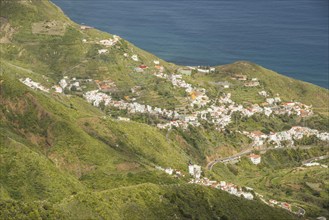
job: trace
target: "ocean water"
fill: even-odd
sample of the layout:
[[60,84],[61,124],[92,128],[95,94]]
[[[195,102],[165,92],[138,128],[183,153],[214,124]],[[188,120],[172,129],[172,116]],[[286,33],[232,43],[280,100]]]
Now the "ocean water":
[[156,0],[51,0],[57,5],[73,20],[78,23],[83,23],[125,38],[139,47],[152,53],[167,61],[183,65],[218,65],[230,63],[240,60],[247,60],[256,63],[285,75],[324,87],[329,89],[328,72],[328,0],[274,0],[270,1],[256,0]]

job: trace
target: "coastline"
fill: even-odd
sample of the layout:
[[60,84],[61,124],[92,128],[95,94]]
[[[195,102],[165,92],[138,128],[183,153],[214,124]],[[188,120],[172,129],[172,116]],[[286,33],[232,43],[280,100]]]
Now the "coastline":
[[[113,8],[106,5],[101,9],[96,0],[95,5],[89,8],[99,12],[97,16],[90,16],[90,11],[86,9],[89,3],[68,3],[63,9],[74,21],[91,25],[106,32],[120,35],[125,39],[167,61],[181,65],[194,65],[216,66],[235,62],[239,60],[247,60],[290,77],[315,84],[328,89],[328,53],[328,42],[323,42],[324,34],[320,35],[325,29],[320,32],[312,29],[312,27],[323,28],[323,26],[306,24],[305,28],[297,22],[299,8],[295,9],[297,14],[291,14],[291,22],[287,21],[289,26],[282,26],[282,33],[279,25],[283,20],[278,20],[278,26],[271,22],[267,28],[260,22],[254,21],[250,24],[244,24],[237,33],[237,23],[228,20],[222,23],[213,19],[220,19],[209,11],[209,25],[215,26],[210,29],[205,22],[204,17],[198,14],[195,15],[205,27],[201,30],[200,23],[192,23],[194,15],[186,14],[177,15],[180,9],[172,8],[168,6],[167,10],[174,10],[164,22],[161,14],[166,12],[161,1],[153,4],[129,5],[125,3],[114,3]],[[128,18],[126,12],[115,12],[114,7],[122,7],[127,6],[127,11],[132,10],[132,7],[136,7],[135,11],[131,11],[132,20]],[[159,15],[154,17],[154,22],[147,19],[147,10],[158,10]],[[223,5],[224,9],[231,10],[234,4]],[[252,33],[255,39],[247,37],[251,34],[245,35],[246,31]],[[273,28],[273,36],[268,36],[265,32],[269,32]],[[286,31],[288,27],[300,35],[296,37],[293,31]],[[109,11],[108,15],[101,13],[105,8]],[[183,23],[187,18],[192,20],[191,23]],[[175,24],[173,19],[184,20]],[[60,0],[55,0],[54,2],[66,5]],[[230,18],[222,11],[224,19]],[[195,6],[191,5],[188,9],[193,10]],[[222,27],[224,31],[215,31]],[[241,22],[238,15],[236,22]],[[254,11],[247,6],[246,10]],[[232,26],[231,30],[227,29],[230,24]],[[286,3],[287,7],[294,3]],[[237,16],[234,12],[231,16]],[[208,34],[202,34],[205,30]],[[285,9],[281,13],[286,13]],[[192,25],[190,27],[183,25]]]

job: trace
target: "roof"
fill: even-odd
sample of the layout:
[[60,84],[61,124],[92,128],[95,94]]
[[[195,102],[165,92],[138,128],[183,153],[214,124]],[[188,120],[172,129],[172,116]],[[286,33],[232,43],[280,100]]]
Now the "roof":
[[257,159],[262,157],[259,155],[254,154],[250,154],[249,157],[253,159]]
[[253,135],[258,136],[264,135],[264,133],[258,130],[259,131],[255,131],[251,132]]
[[144,65],[140,65],[139,67],[143,69],[148,68],[148,66]]
[[289,204],[285,202],[286,203],[281,204],[284,205],[286,207],[290,207],[290,204]]

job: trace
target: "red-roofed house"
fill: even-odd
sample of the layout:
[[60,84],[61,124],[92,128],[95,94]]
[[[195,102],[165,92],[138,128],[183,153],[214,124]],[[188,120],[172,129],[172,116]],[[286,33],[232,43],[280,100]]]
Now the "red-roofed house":
[[291,210],[291,208],[290,204],[286,203],[287,202],[282,202],[281,205],[282,208],[289,210]]
[[149,67],[145,65],[140,65],[139,68],[143,69],[147,69]]

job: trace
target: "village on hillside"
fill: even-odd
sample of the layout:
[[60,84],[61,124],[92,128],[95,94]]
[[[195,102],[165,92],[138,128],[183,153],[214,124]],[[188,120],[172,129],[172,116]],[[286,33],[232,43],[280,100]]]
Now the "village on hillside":
[[[267,198],[263,195],[255,192],[253,188],[246,186],[241,187],[223,180],[221,181],[211,180],[206,177],[202,176],[202,167],[196,164],[189,163],[187,168],[188,174],[190,177],[189,184],[197,184],[202,186],[209,187],[227,192],[228,193],[235,196],[250,200],[258,199],[267,205],[284,209],[293,213],[299,216],[303,216],[307,213],[303,208],[289,203]],[[171,168],[163,168],[159,166],[154,167],[158,170],[163,171],[169,175],[176,177],[176,178],[185,177],[185,174],[179,170]],[[252,154],[248,156],[254,164],[260,163],[260,156]]]
[[[141,74],[150,68],[156,70],[147,72],[155,77],[163,79],[171,83],[174,88],[183,89],[187,95],[186,99],[188,108],[190,109],[189,114],[179,109],[171,110],[139,103],[135,99],[125,100],[124,99],[118,100],[113,98],[110,94],[118,89],[115,82],[110,79],[102,80],[88,78],[86,79],[65,76],[59,81],[57,85],[53,85],[51,89],[45,87],[29,78],[23,78],[19,81],[32,88],[47,92],[52,91],[63,94],[65,90],[70,91],[80,92],[86,100],[88,102],[97,107],[101,105],[112,107],[119,110],[124,110],[129,114],[133,114],[138,113],[152,115],[162,119],[166,122],[157,124],[158,129],[165,129],[169,130],[174,127],[186,129],[190,126],[195,127],[199,127],[204,122],[214,125],[216,129],[220,132],[233,122],[232,116],[237,113],[244,117],[249,118],[256,114],[268,117],[274,115],[281,116],[279,115],[297,116],[302,118],[314,115],[312,107],[297,101],[291,102],[282,101],[278,94],[274,97],[271,97],[269,92],[262,90],[258,91],[258,95],[264,99],[262,105],[252,103],[246,106],[232,101],[232,93],[224,93],[219,97],[212,99],[208,97],[206,88],[196,87],[184,80],[184,77],[190,77],[193,70],[203,74],[207,74],[215,71],[214,67],[203,67],[205,66],[179,68],[176,73],[169,74],[165,72],[165,68],[161,64],[159,60],[154,60],[152,68],[143,64],[135,66],[134,70],[136,74]],[[301,139],[305,136],[314,136],[322,141],[329,141],[329,132],[319,132],[319,131],[305,127],[293,127],[289,130],[273,132],[266,134],[260,131],[249,132],[245,131],[238,131],[252,140],[252,146],[257,147],[266,144],[276,147],[293,146],[296,140]],[[114,34],[113,38],[100,40],[96,42],[83,39],[83,43],[90,43],[102,45],[104,48],[99,51],[100,54],[105,53],[122,39]],[[244,87],[254,87],[258,88],[261,82],[256,78],[249,78],[245,75],[241,74],[234,74],[231,79],[242,82]],[[135,54],[123,53],[124,59],[130,59],[134,62],[139,62],[139,57]],[[137,95],[139,90],[136,86],[131,88],[131,92]],[[224,88],[230,88],[230,83],[224,82],[220,85]],[[97,85],[97,89],[90,90],[89,84]],[[81,26],[83,31],[89,27]]]
[[[279,96],[274,97],[270,97],[268,92],[263,90],[258,92],[259,96],[263,97],[265,101],[263,105],[255,104],[244,106],[233,101],[231,93],[225,93],[216,99],[212,99],[207,96],[207,90],[204,88],[196,87],[188,83],[183,79],[183,75],[189,76],[192,71],[211,72],[215,70],[210,67],[187,67],[183,69],[178,69],[178,73],[166,74],[158,59],[153,61],[156,71],[150,74],[156,77],[167,80],[175,87],[184,89],[188,97],[186,98],[189,106],[193,110],[189,113],[179,110],[173,110],[137,103],[134,99],[130,100],[115,100],[110,94],[118,88],[112,80],[83,79],[71,78],[65,76],[59,81],[57,85],[53,85],[52,90],[58,93],[63,93],[65,89],[73,91],[81,91],[86,101],[97,107],[101,105],[112,107],[121,110],[126,110],[128,114],[133,114],[137,113],[153,115],[158,117],[166,121],[166,123],[156,124],[159,129],[170,129],[174,127],[186,129],[190,126],[197,127],[201,126],[202,121],[215,125],[216,129],[220,132],[233,122],[232,117],[233,113],[238,113],[243,117],[251,117],[256,114],[260,114],[269,117],[273,115],[283,115],[305,117],[313,115],[312,107],[299,102],[283,102]],[[296,126],[286,131],[271,132],[270,134],[265,134],[260,131],[249,132],[245,131],[237,131],[253,140],[251,145],[255,147],[267,144],[275,147],[294,146],[295,140],[301,139],[305,136],[314,136],[322,141],[329,141],[329,132],[319,132],[319,131],[305,127]],[[49,92],[51,90],[28,78],[19,80],[24,84],[34,89],[38,89],[45,92]],[[250,83],[255,82],[260,83],[256,77],[249,80],[247,76],[240,74],[232,76],[236,80]],[[101,40],[99,44],[110,47],[116,44],[121,38],[115,35],[112,40]],[[96,84],[98,89],[94,90],[86,91],[86,83],[92,83]],[[144,65],[140,65],[135,68],[137,74],[142,72],[150,67]],[[123,56],[134,61],[138,61],[138,57],[135,53],[131,58],[126,52]],[[134,87],[130,89],[134,93],[138,93],[138,88]],[[129,117],[124,120],[129,120]]]
[[[114,99],[112,93],[118,89],[116,83],[110,79],[98,79],[63,76],[58,82],[49,89],[30,78],[20,78],[21,82],[30,88],[48,93],[52,92],[65,95],[65,91],[79,92],[84,99],[96,107],[107,106],[119,110],[126,110],[128,116],[118,116],[117,121],[130,122],[129,115],[138,113],[152,115],[162,119],[166,123],[157,123],[156,128],[163,130],[168,130],[175,128],[187,129],[191,126],[200,127],[205,122],[214,125],[218,132],[222,132],[229,124],[234,123],[233,114],[239,114],[243,117],[249,118],[256,114],[263,115],[267,117],[285,115],[305,118],[313,115],[312,107],[297,101],[290,102],[282,101],[278,94],[272,97],[268,91],[259,89],[258,94],[264,101],[262,104],[252,103],[245,105],[233,101],[231,92],[223,92],[221,96],[212,99],[208,96],[205,88],[197,87],[185,81],[186,77],[190,77],[193,72],[208,74],[215,71],[214,67],[201,66],[195,67],[185,67],[177,69],[175,73],[167,73],[159,60],[153,60],[152,67],[139,63],[140,59],[137,54],[122,53],[123,57],[137,63],[132,70],[135,74],[143,74],[147,72],[154,77],[167,81],[175,88],[185,90],[188,113],[179,109],[167,109],[140,103],[133,99]],[[155,168],[177,178],[184,177],[190,175],[189,183],[214,188],[248,200],[258,199],[270,206],[283,208],[300,216],[305,215],[305,210],[297,206],[284,202],[268,199],[256,192],[250,187],[241,187],[223,180],[219,181],[209,179],[203,176],[201,166],[189,163],[188,168],[188,174],[173,168],[163,168],[157,165]],[[288,130],[272,132],[266,134],[258,130],[250,132],[244,131],[237,131],[251,140],[251,146],[255,148],[267,145],[276,148],[294,146],[296,141],[306,137],[313,136],[322,141],[329,142],[329,133],[320,131],[306,127],[295,126]],[[115,35],[111,38],[97,41],[81,40],[85,44],[96,44],[102,46],[97,51],[99,55],[106,55],[112,47],[119,43],[121,38]],[[237,81],[244,87],[251,87],[260,88],[261,82],[258,78],[251,78],[242,74],[234,74],[231,79]],[[257,165],[261,163],[261,155],[252,153],[247,156],[253,164]],[[215,83],[225,91],[233,85],[228,81]],[[140,86],[134,86],[130,90],[135,96],[139,94]],[[311,161],[303,166],[314,166],[321,165],[317,162]],[[86,30],[93,27],[81,26],[81,30]],[[220,161],[226,163],[225,159]]]

